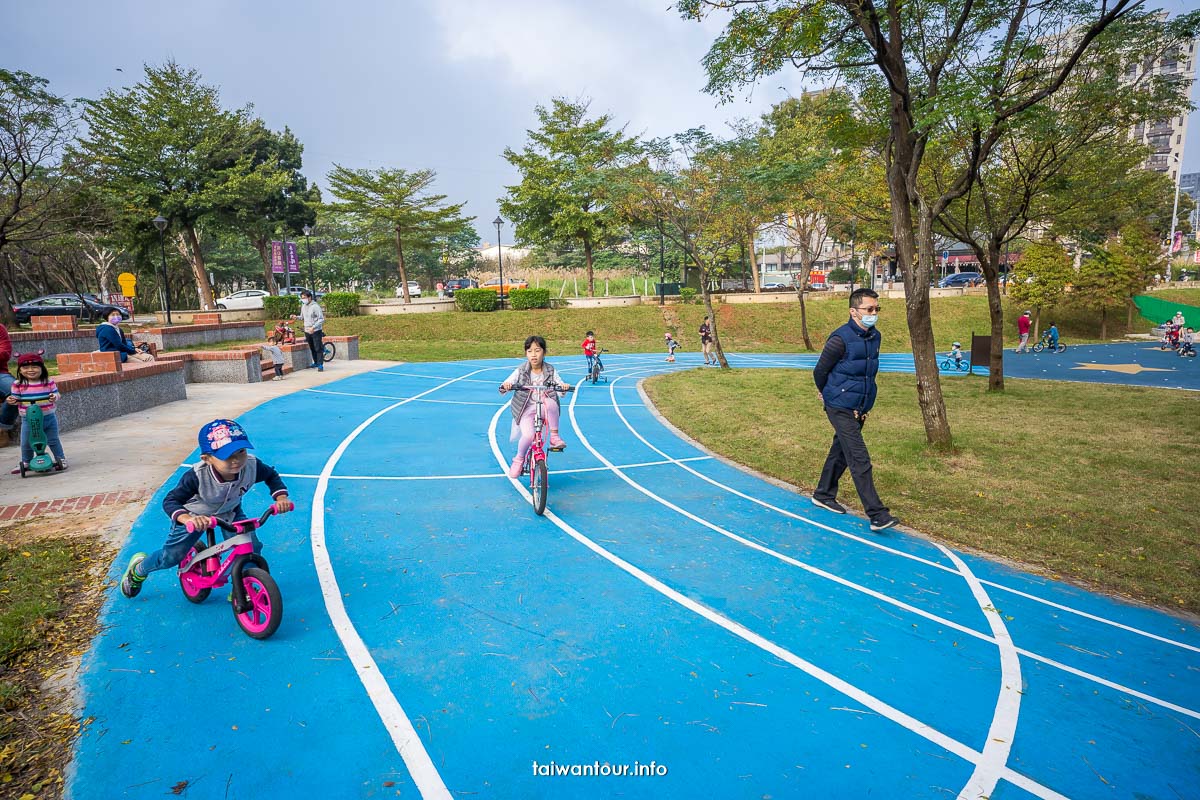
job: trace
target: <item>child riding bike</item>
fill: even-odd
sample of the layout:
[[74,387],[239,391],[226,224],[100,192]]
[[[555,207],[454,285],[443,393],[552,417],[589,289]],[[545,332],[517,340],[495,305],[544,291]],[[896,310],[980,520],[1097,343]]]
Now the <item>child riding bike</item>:
[[[163,547],[148,555],[139,552],[133,556],[122,578],[120,586],[122,594],[129,598],[137,597],[149,572],[176,567],[211,525],[210,517],[239,519],[245,516],[241,506],[242,497],[256,483],[266,483],[273,496],[276,513],[285,513],[293,509],[287,489],[276,470],[246,452],[252,445],[241,425],[230,419],[217,419],[203,426],[198,435],[201,462],[185,473],[163,500],[163,509],[171,517],[172,525]],[[255,534],[253,541],[255,553],[261,552],[262,546]]]
[[[499,387],[499,392],[504,395],[515,386],[547,386],[558,385],[564,390],[569,389],[571,385],[558,381],[554,366],[544,361],[548,346],[543,336],[531,335],[525,341],[526,362],[515,369]],[[517,450],[508,473],[510,477],[516,478],[521,475],[527,451],[533,442],[535,409],[530,393],[521,392],[514,397],[511,406],[513,421],[509,440],[518,440]],[[562,451],[566,445],[558,433],[560,412],[557,392],[547,392],[543,410],[550,432],[549,441],[551,451]]]

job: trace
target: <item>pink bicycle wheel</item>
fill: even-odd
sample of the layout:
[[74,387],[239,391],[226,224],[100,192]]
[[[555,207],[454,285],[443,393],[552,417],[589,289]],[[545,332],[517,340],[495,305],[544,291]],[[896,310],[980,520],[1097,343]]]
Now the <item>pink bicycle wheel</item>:
[[275,633],[281,623],[283,615],[283,604],[281,594],[276,583],[269,573],[257,567],[250,567],[243,570],[242,575],[243,590],[250,603],[250,609],[243,613],[234,612],[238,624],[247,635],[256,639],[266,639]]
[[[185,572],[180,572],[178,577],[181,589],[185,596],[190,602],[199,604],[205,601],[211,593],[211,588],[200,585],[205,577],[203,563],[197,563]],[[197,551],[194,546],[188,553],[184,561],[194,556]]]

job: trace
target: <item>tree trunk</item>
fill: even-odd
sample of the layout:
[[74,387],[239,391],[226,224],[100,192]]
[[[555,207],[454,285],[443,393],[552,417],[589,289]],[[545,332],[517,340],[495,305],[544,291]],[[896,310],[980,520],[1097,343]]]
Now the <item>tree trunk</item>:
[[[10,297],[9,288],[9,282],[6,275],[0,278],[0,321],[8,328],[15,330],[17,327],[17,321],[12,307],[15,295]],[[8,262],[10,267],[12,262]]]
[[1107,339],[1107,307],[1103,307],[1101,310],[1101,324],[1100,339]]
[[754,238],[752,232],[749,238],[749,259],[754,293],[761,294],[762,291],[756,254],[754,246]]
[[253,245],[258,252],[263,264],[263,274],[265,290],[274,296],[278,291],[278,286],[275,281],[273,275],[269,247],[269,239],[265,237],[257,238],[251,236],[250,238]]
[[1127,325],[1126,323],[1127,332],[1132,332],[1134,324],[1134,311],[1135,305],[1131,297],[1127,301]]
[[192,267],[201,309],[215,309],[215,302],[209,281],[201,247],[194,226],[190,224],[184,224],[181,236],[186,237],[187,250],[191,250],[189,256],[185,251],[185,256],[189,261]]
[[[406,269],[404,257],[401,232],[399,226],[396,229],[396,239],[398,262],[398,267],[400,278],[400,283],[402,290],[403,303],[409,304],[411,301],[407,284]],[[502,284],[499,288],[499,297],[503,296],[504,288]]]
[[584,248],[586,264],[587,277],[588,297],[595,297],[593,262],[593,256],[592,243],[590,238],[584,237]]
[[990,322],[989,372],[988,391],[1004,391],[1003,358],[1004,341],[1003,318],[1003,310],[999,282],[999,263],[1000,253],[999,244],[993,240],[988,242],[987,251],[976,250],[977,255],[982,255],[980,262],[984,273],[987,290]]
[[1032,336],[1032,341],[1037,342],[1040,338],[1040,307],[1035,307],[1034,312],[1034,322]]
[[717,328],[717,319],[712,305],[711,296],[708,286],[708,278],[706,266],[693,255],[692,257],[699,270],[702,296],[707,315],[711,323],[712,346],[717,359],[723,369],[729,369],[729,364],[723,352]]

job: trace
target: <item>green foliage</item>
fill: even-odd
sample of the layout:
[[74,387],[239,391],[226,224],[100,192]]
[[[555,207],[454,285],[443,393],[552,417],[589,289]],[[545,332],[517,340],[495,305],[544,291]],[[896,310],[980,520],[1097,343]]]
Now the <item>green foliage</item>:
[[282,296],[268,296],[263,298],[264,310],[268,319],[280,319],[300,313],[300,304],[299,297],[295,295],[286,295]]
[[454,292],[454,298],[456,306],[460,311],[471,312],[485,312],[497,310],[497,291],[490,289],[460,289]]
[[1054,241],[1048,240],[1031,243],[1025,250],[1021,258],[1013,267],[1007,291],[1010,298],[1018,305],[1040,310],[1057,304],[1063,296],[1066,284],[1073,279],[1074,273],[1070,258],[1061,245]]
[[697,289],[690,287],[681,287],[680,292],[681,302],[685,304],[691,304],[695,302],[697,293]]
[[513,310],[521,310],[550,307],[550,289],[514,289],[509,292],[510,305]]
[[327,293],[322,297],[320,302],[327,316],[336,317],[353,316],[357,315],[360,302],[360,295],[356,293],[341,292]]

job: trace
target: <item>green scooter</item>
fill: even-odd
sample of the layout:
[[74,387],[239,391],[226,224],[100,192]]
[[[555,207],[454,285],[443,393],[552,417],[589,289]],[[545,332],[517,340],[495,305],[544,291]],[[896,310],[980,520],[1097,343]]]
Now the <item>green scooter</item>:
[[37,404],[31,404],[26,412],[26,422],[29,426],[30,436],[30,445],[33,452],[33,456],[27,465],[22,461],[20,472],[22,478],[26,477],[29,472],[44,473],[55,469],[61,471],[61,467],[48,447],[43,425],[43,412]]

